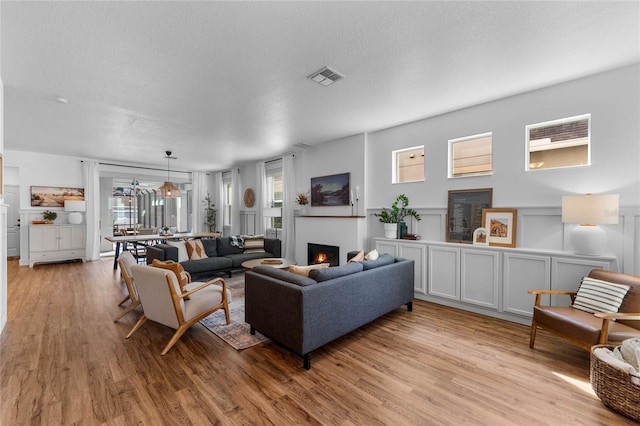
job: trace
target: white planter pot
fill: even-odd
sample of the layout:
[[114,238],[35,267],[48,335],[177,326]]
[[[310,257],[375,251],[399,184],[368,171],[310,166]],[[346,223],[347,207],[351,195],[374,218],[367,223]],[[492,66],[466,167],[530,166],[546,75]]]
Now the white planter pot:
[[397,223],[383,223],[384,227],[385,237],[391,239],[396,239],[397,237]]

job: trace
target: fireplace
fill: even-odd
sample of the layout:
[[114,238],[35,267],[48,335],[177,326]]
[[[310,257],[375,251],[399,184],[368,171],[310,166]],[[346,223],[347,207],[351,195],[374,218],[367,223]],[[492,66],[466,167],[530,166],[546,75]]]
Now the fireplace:
[[339,266],[339,248],[338,246],[308,243],[308,260],[307,258],[308,265],[323,263],[328,263],[332,266]]

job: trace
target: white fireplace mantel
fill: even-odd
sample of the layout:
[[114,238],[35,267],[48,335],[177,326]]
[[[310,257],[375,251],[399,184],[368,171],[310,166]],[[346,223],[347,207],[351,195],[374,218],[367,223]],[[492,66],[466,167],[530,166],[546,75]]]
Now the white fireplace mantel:
[[366,216],[295,216],[295,223],[296,246],[295,250],[296,262],[299,265],[307,265],[307,243],[313,243],[330,245],[334,245],[340,247],[340,264],[345,264],[347,261],[347,253],[351,251],[364,249],[365,244],[366,226]]

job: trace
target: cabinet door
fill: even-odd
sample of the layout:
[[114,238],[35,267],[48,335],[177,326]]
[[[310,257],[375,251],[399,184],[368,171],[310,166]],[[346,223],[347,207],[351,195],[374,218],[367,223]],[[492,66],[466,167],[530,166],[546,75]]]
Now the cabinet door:
[[440,246],[428,246],[428,293],[432,295],[456,300],[460,300],[460,249],[456,248]]
[[29,250],[33,252],[42,251],[50,251],[57,250],[59,246],[58,231],[58,227],[49,225],[38,225],[29,227]]
[[[531,317],[535,300],[535,296],[528,293],[529,289],[550,289],[551,285],[550,281],[551,257],[547,256],[528,254],[511,253],[505,252],[503,256],[503,267],[504,271],[503,280],[503,311]],[[548,296],[544,296],[542,300],[542,304],[548,304],[549,300]]]
[[498,310],[499,306],[499,294],[501,270],[500,267],[500,252],[484,250],[473,250],[461,249],[461,300],[467,302]]
[[[583,277],[588,275],[592,269],[611,269],[612,263],[604,260],[586,259],[582,259],[559,257],[553,257],[552,261],[551,290],[562,290],[577,291]],[[572,300],[567,296],[552,296],[551,304],[561,306],[569,306]]]
[[426,245],[420,244],[406,244],[398,243],[398,256],[402,258],[410,259],[414,260],[414,289],[415,291],[424,293],[426,290],[425,286],[426,276],[426,260],[425,255],[426,249]]
[[382,240],[375,240],[375,247],[379,254],[390,254],[394,256],[398,256],[398,242],[393,242]]
[[85,245],[85,235],[83,226],[60,226],[59,229],[59,249],[63,250],[83,248]]

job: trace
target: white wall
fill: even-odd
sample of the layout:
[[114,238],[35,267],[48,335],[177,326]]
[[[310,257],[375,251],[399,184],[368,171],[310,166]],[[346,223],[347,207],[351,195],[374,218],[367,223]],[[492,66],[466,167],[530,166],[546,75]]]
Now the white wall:
[[[640,112],[640,65],[635,65],[581,79],[368,134],[367,143],[367,179],[369,215],[369,237],[383,236],[382,227],[372,215],[378,209],[388,206],[398,194],[405,193],[423,217],[418,231],[424,239],[444,240],[448,191],[458,189],[493,188],[493,207],[510,207],[518,209],[517,247],[572,250],[567,235],[572,226],[561,223],[561,199],[563,195],[586,193],[620,193],[620,224],[605,226],[608,236],[607,252],[617,255],[625,272],[640,274],[640,129],[637,122]],[[592,166],[525,172],[525,125],[578,115],[591,113],[591,132]],[[447,158],[448,140],[485,132],[493,132],[493,175],[447,179]],[[425,144],[425,182],[391,184],[391,152],[395,150]]]

